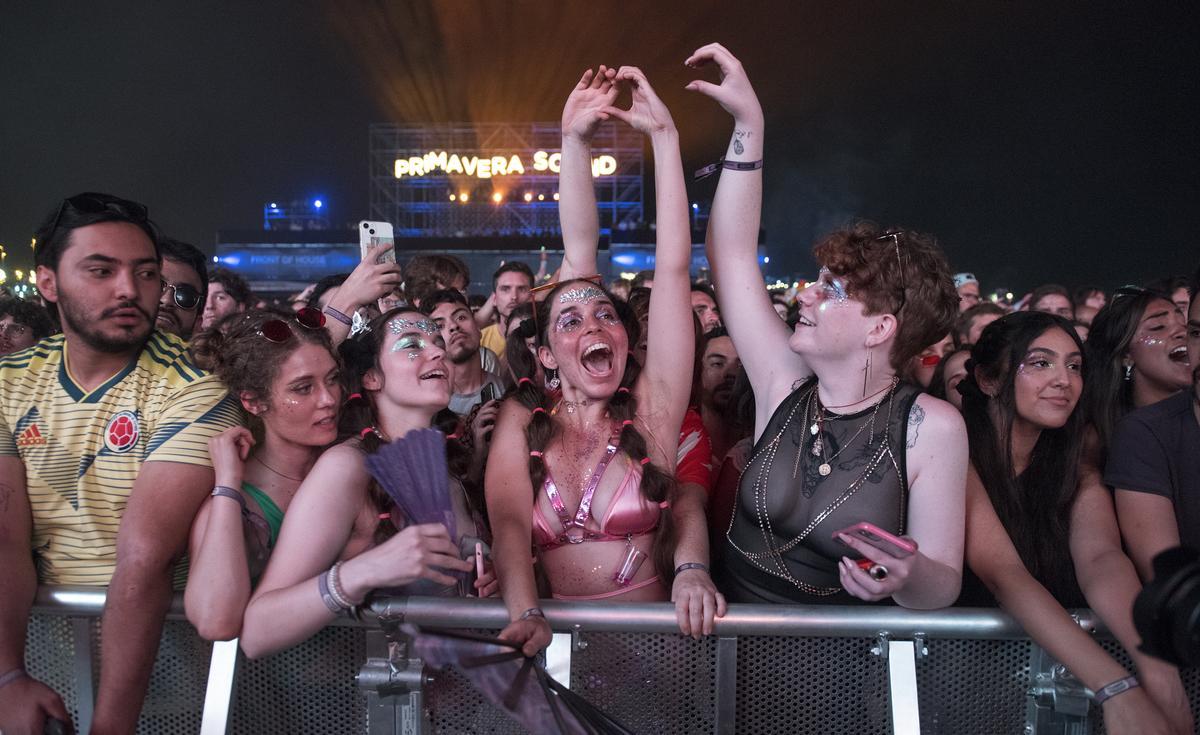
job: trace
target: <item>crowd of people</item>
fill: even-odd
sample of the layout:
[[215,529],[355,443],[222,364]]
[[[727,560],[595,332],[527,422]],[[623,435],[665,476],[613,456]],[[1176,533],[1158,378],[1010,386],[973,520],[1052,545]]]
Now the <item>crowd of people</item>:
[[[1011,307],[983,300],[975,275],[953,272],[932,235],[857,222],[816,243],[819,277],[786,299],[767,292],[756,256],[762,195],[764,117],[745,70],[727,50],[715,44],[698,49],[687,64],[719,68],[719,81],[689,84],[731,114],[733,126],[711,212],[707,243],[711,282],[691,281],[688,204],[675,122],[639,68],[586,71],[564,104],[559,208],[565,257],[548,283],[519,261],[501,264],[482,308],[465,293],[471,274],[452,256],[423,256],[398,266],[379,245],[349,274],[332,275],[283,304],[259,301],[236,272],[209,268],[197,247],[164,236],[141,204],[98,192],[65,198],[36,231],[37,302],[0,300],[0,559],[9,591],[0,598],[0,731],[40,733],[47,717],[70,721],[60,696],[23,668],[27,621],[38,584],[107,586],[94,733],[133,732],[173,591],[183,589],[187,618],[207,640],[237,639],[252,658],[299,644],[339,616],[356,613],[375,595],[502,596],[512,622],[499,634],[535,656],[552,638],[538,599],[671,601],[682,635],[707,636],[730,603],[1000,605],[1094,693],[1111,733],[1190,733],[1193,719],[1178,669],[1139,652],[1130,610],[1157,553],[1200,540],[1200,405],[1200,311],[1195,284],[1179,278],[1114,291],[1045,285]],[[609,285],[595,273],[599,223],[590,169],[592,135],[608,119],[642,132],[653,152],[657,219],[655,270]],[[439,524],[410,520],[369,469],[380,448],[431,427],[444,435],[451,519]],[[1077,625],[1066,610],[1093,608],[1133,658],[1136,678]],[[622,89],[632,93],[630,109],[614,106]]]

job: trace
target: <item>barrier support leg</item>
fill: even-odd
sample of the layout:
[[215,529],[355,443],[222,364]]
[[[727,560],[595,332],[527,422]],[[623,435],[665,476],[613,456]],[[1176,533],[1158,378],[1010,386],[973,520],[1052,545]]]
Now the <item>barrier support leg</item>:
[[423,688],[431,679],[425,674],[422,660],[408,657],[407,646],[401,642],[390,642],[385,631],[377,629],[368,629],[365,634],[367,661],[355,679],[358,687],[367,694],[367,727],[369,735],[420,735],[431,731],[424,704]]
[[913,641],[905,641],[889,640],[888,647],[889,688],[894,735],[920,735],[920,725],[916,671],[916,649]]
[[213,644],[200,731],[202,735],[224,735],[228,732],[238,658],[238,638],[227,641],[217,641]]
[[716,668],[714,680],[715,690],[715,731],[717,735],[733,735],[736,730],[736,716],[737,651],[738,641],[737,637],[722,636],[717,639]]

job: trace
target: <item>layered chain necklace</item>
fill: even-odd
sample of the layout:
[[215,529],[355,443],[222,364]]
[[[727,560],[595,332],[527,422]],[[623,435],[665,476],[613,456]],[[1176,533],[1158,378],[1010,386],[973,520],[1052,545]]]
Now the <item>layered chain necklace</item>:
[[[837,414],[826,415],[817,395],[817,385],[815,380],[809,393],[803,398],[798,398],[777,434],[752,455],[739,477],[734,509],[739,507],[743,477],[761,457],[752,488],[752,500],[765,551],[751,552],[740,548],[731,534],[738,512],[732,513],[726,535],[729,543],[757,568],[771,575],[788,581],[803,592],[816,596],[831,596],[841,591],[841,587],[821,587],[796,579],[781,556],[804,541],[827,518],[855,494],[885,459],[889,458],[903,489],[906,484],[891,448],[888,430],[893,415],[894,399],[899,380],[894,378],[890,384],[870,397],[887,392],[875,405],[870,418],[832,457],[824,457],[824,442],[825,423],[846,418]],[[775,535],[768,510],[767,492],[769,475],[782,441],[798,414],[809,420],[809,433],[816,437],[811,454],[822,459],[817,472],[825,478],[832,472],[831,462],[869,426],[868,450],[875,444],[875,419],[885,401],[889,407],[880,442],[860,475],[854,480],[796,536],[782,544],[776,546]],[[796,446],[797,458],[793,468],[793,480],[798,476],[803,447]]]

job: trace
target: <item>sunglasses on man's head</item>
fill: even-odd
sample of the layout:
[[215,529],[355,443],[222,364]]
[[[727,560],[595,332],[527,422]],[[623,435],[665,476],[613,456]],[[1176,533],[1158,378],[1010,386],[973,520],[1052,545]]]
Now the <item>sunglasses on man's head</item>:
[[75,212],[81,214],[98,214],[110,211],[132,221],[143,223],[148,222],[148,209],[142,204],[103,193],[86,192],[63,200],[49,229],[51,233],[57,230],[63,215],[68,207]]
[[[259,330],[259,334],[269,341],[276,344],[282,344],[293,338],[294,334],[286,320],[274,319],[263,323]],[[306,307],[296,312],[295,321],[305,329],[314,330],[323,328],[326,321],[324,314],[319,310]]]
[[193,310],[198,306],[201,294],[199,290],[189,284],[173,284],[163,280],[162,285],[164,292],[169,289],[172,291],[172,299],[175,305],[181,309],[188,310]]

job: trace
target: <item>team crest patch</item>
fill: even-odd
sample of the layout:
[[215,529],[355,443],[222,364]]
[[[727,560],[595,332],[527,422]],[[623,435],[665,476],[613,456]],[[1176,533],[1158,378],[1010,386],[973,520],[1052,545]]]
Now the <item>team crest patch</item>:
[[139,438],[139,426],[136,414],[130,411],[123,411],[114,415],[108,422],[105,428],[104,438],[106,448],[115,453],[126,453],[135,447]]

